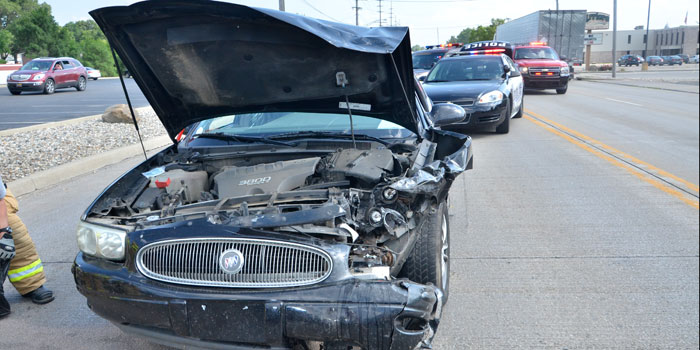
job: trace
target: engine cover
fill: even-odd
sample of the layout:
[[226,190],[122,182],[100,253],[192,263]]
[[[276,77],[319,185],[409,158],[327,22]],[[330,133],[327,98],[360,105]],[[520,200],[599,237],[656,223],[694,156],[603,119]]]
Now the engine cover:
[[214,187],[220,199],[250,195],[289,191],[304,185],[307,177],[313,175],[320,158],[316,157],[263,164],[245,167],[224,167],[221,172],[214,176]]

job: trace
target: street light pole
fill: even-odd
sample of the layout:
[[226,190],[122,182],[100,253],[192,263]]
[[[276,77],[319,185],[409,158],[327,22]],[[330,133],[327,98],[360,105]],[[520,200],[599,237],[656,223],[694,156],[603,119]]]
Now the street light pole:
[[648,54],[648,43],[650,39],[649,36],[650,11],[651,1],[652,0],[649,0],[648,9],[648,14],[646,31],[645,40],[645,47],[643,56],[644,60],[643,64],[642,65],[642,71],[647,71],[648,69],[648,64],[647,60]]
[[279,0],[279,10],[281,11],[285,11],[285,0]]
[[612,77],[615,78],[616,76],[616,56],[617,22],[617,0],[613,0],[614,4],[613,13],[613,39],[612,58],[613,62],[612,63]]

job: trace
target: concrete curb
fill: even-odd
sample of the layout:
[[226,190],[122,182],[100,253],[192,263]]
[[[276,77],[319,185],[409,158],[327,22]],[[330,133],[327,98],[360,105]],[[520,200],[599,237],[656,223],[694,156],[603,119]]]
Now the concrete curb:
[[699,92],[690,91],[677,89],[673,89],[661,87],[646,86],[640,85],[621,82],[616,81],[611,79],[605,79],[583,78],[578,78],[575,80],[609,84],[616,85],[633,87],[651,89],[667,91],[686,93],[695,94],[700,94]]
[[[141,145],[138,143],[94,155],[61,165],[51,169],[35,173],[7,184],[15,196],[20,196],[52,186],[75,177],[92,172],[100,168],[110,165],[118,163],[126,159],[142,154]],[[144,146],[147,151],[159,150],[173,143],[167,135],[144,141]]]

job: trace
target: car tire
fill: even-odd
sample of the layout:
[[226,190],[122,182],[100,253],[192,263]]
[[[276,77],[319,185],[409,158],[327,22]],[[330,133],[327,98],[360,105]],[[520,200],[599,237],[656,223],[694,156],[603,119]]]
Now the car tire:
[[20,95],[21,93],[21,91],[11,90],[9,90],[12,95]]
[[496,127],[496,133],[501,134],[505,134],[509,133],[509,128],[512,110],[512,105],[510,101],[509,100],[506,115],[506,117],[504,121]]
[[523,98],[522,97],[521,102],[519,110],[513,118],[521,118],[523,117],[524,109],[524,95]]
[[442,202],[435,211],[431,214],[427,218],[418,234],[417,240],[401,270],[398,277],[404,277],[414,282],[422,284],[432,284],[442,289],[443,293],[443,305],[447,302],[449,291],[449,269],[450,229],[448,217],[448,210],[446,202]]
[[55,86],[55,82],[54,80],[49,78],[49,79],[46,80],[44,84],[44,88],[43,93],[46,94],[52,94],[54,93],[56,88]]
[[568,89],[568,85],[564,87],[559,89],[556,89],[557,94],[566,94],[566,93]]
[[78,83],[75,88],[76,88],[77,91],[85,91],[87,86],[87,80],[84,78],[86,77],[81,76],[78,81]]
[[95,78],[91,78],[92,80],[97,81],[98,79],[96,76]]

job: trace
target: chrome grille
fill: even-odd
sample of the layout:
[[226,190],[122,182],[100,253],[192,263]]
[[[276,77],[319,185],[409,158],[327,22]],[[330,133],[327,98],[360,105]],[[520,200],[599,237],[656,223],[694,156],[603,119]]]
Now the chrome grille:
[[[550,77],[559,77],[560,75],[560,67],[539,67],[537,68],[529,68],[528,73],[528,74],[532,76]],[[537,75],[534,73],[541,73],[541,75]],[[546,75],[549,73],[554,73],[551,75]]]
[[[294,243],[268,240],[233,238],[196,238],[157,242],[147,245],[140,249],[136,257],[137,269],[148,278],[170,283],[201,286],[240,288],[270,288],[300,286],[314,284],[322,281],[330,275],[332,268],[332,260],[326,252],[314,247]],[[239,272],[232,274],[223,271],[219,264],[219,259],[224,251],[235,249],[242,253],[244,260],[243,267]]]
[[17,81],[23,81],[29,79],[29,77],[32,75],[28,74],[14,74],[16,75],[11,75],[11,79]]

